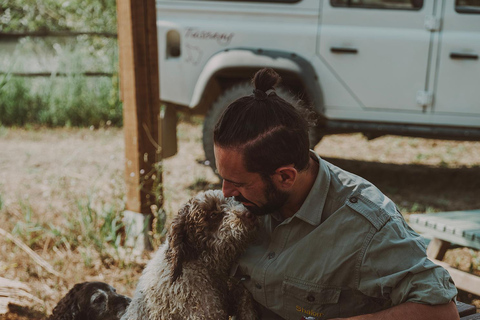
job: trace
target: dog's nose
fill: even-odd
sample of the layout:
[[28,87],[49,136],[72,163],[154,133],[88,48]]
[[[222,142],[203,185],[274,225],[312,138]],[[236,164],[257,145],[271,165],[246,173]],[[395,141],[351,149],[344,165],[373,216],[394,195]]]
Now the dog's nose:
[[239,217],[247,223],[252,225],[256,223],[257,221],[257,217],[251,212],[247,210],[248,211],[243,212],[243,214]]

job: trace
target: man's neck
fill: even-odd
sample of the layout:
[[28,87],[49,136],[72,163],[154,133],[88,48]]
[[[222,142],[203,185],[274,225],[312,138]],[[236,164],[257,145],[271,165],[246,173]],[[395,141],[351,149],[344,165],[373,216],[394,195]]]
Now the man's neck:
[[289,198],[286,204],[282,208],[280,212],[284,219],[291,217],[299,210],[305,201],[313,186],[317,177],[319,168],[319,163],[310,157],[308,167],[306,170],[299,172],[293,188],[293,192],[291,193]]

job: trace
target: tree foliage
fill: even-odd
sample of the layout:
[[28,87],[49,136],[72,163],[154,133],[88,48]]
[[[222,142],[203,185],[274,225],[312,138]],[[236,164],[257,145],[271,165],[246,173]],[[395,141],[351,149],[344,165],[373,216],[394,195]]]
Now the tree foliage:
[[0,32],[24,32],[47,31],[75,31],[98,32],[110,32],[115,33],[117,28],[116,23],[116,0],[0,0]]

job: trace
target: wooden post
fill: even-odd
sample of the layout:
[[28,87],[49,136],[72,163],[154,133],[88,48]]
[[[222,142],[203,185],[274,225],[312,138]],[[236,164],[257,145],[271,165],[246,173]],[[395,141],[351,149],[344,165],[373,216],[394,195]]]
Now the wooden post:
[[155,168],[155,164],[161,161],[162,157],[161,143],[158,139],[160,130],[159,72],[155,0],[117,0],[118,36],[120,67],[120,77],[123,108],[125,151],[125,175],[127,190],[126,210],[136,213],[141,213],[145,217],[144,230],[144,249],[151,249],[152,247],[147,234],[151,231],[153,219],[151,206],[156,204],[159,209],[163,204],[161,184],[162,180],[161,171]]

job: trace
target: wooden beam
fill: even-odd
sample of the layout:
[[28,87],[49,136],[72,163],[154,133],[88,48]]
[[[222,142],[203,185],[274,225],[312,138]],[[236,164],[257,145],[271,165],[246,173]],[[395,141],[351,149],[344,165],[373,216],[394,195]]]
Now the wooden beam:
[[427,256],[432,259],[440,260],[440,262],[444,258],[446,251],[450,248],[451,244],[452,243],[437,238],[433,238],[430,242],[427,248]]
[[[159,73],[157,39],[155,0],[117,0],[118,28],[118,41],[119,45],[121,93],[123,104],[124,134],[125,142],[125,175],[127,190],[126,210],[141,213],[150,218],[146,233],[151,230],[152,215],[151,206],[155,205],[159,208],[163,205],[161,185],[162,178],[161,171],[155,168],[155,164],[161,160],[161,144],[158,140],[160,127],[159,116],[160,112],[159,93]],[[147,249],[152,248],[146,235],[144,244]]]
[[[1,277],[0,278],[0,318],[3,319],[2,315],[5,315],[11,311],[12,307],[17,307],[28,309],[36,310],[40,310],[44,303],[44,302],[35,296],[31,294],[31,289],[25,284],[15,280],[11,280]],[[11,319],[15,319],[17,318],[12,316]]]

